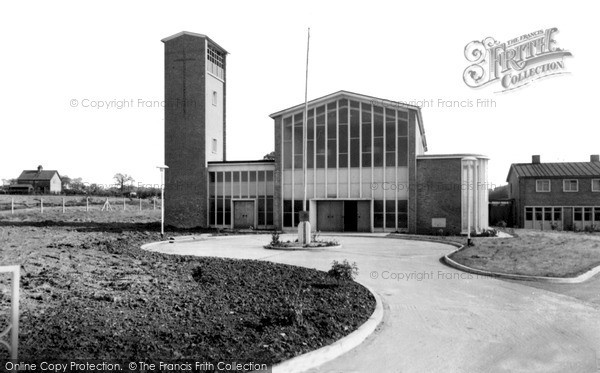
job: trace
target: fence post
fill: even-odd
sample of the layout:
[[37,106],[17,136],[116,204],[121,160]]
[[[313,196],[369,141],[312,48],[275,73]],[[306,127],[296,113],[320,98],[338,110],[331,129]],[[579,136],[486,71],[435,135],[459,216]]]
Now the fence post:
[[153,210],[156,210],[156,197],[154,197],[153,200]]
[[18,360],[18,342],[19,320],[19,292],[20,272],[20,268],[17,264],[12,266],[0,266],[0,273],[5,273],[12,272],[11,311],[10,325],[1,334],[3,338],[7,333],[9,329],[11,333],[10,338],[10,345],[6,342],[0,339],[0,343],[8,347],[9,347],[11,359],[14,360]]
[[62,203],[62,212],[64,215],[65,211],[65,199],[63,196]]
[[11,214],[14,214],[14,198],[15,197],[11,198]]
[[40,212],[43,213],[43,198],[41,198],[40,201]]
[[86,212],[90,211],[89,210],[89,199],[90,198],[86,197]]
[[139,211],[142,211],[142,200],[140,196],[139,201]]
[[126,209],[126,200],[124,196],[123,198],[123,211],[127,210]]

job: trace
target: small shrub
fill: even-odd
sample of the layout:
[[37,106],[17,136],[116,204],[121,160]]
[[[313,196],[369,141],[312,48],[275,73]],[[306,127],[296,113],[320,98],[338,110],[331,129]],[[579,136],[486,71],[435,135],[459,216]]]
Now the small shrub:
[[484,237],[496,237],[498,236],[498,232],[496,229],[491,228],[483,230],[479,236]]
[[553,221],[550,225],[551,229],[554,230],[558,230],[558,223],[554,222]]
[[585,226],[585,232],[588,233],[594,233],[596,230],[596,226],[594,225],[587,225],[589,226]]
[[280,244],[280,233],[277,231],[275,231],[272,233],[272,237],[270,245],[275,246],[276,246]]
[[507,223],[504,221],[502,220],[498,222],[497,225],[497,226],[501,228],[505,228],[507,227]]
[[331,269],[328,271],[328,275],[338,280],[351,281],[358,275],[358,268],[356,262],[354,262],[351,264],[346,260],[340,263],[334,259]]

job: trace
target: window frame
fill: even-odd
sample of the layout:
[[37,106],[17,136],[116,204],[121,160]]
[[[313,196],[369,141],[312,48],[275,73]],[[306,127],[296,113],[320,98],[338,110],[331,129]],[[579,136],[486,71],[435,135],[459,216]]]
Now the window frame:
[[216,138],[212,138],[211,146],[211,150],[213,154],[217,154],[218,150],[218,140]]
[[[550,193],[551,191],[551,180],[549,179],[536,179],[536,193]],[[543,189],[539,187],[539,183],[541,182],[547,182],[548,184],[548,190],[543,190]]]
[[[600,179],[592,179],[591,182],[591,191],[594,192],[600,192]],[[594,182],[597,182],[598,186],[598,188],[596,189],[594,189]]]
[[[574,193],[579,192],[579,180],[577,179],[563,179],[563,192],[570,193]],[[576,189],[574,190],[567,190],[566,186],[568,181],[569,184],[573,181],[575,181],[576,185]]]
[[218,100],[218,95],[217,91],[214,91],[213,89],[212,96],[212,104],[213,106],[217,106]]

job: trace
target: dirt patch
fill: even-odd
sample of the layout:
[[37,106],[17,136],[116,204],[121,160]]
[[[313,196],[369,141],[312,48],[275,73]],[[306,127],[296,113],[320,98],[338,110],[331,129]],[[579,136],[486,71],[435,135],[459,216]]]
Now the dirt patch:
[[[112,222],[86,215],[88,220],[44,221],[37,215],[10,220],[0,218],[0,265],[20,264],[22,269],[19,360],[47,358],[58,359],[145,359],[149,360],[192,359],[203,361],[251,361],[272,364],[329,344],[351,332],[367,320],[374,310],[375,301],[367,290],[354,282],[336,282],[320,271],[258,261],[175,256],[139,250],[141,244],[157,240],[157,233],[148,229],[157,224],[149,217],[141,217],[121,214],[121,222]],[[2,296],[0,304],[5,312],[8,306],[6,296]],[[9,279],[2,278],[0,288],[5,288]]]

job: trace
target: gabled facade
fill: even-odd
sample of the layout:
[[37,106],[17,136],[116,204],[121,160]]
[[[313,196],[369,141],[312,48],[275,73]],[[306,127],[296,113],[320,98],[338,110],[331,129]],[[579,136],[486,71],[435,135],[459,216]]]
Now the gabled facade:
[[[487,160],[486,156],[465,154],[428,156],[425,132],[420,108],[347,91],[340,91],[308,102],[305,128],[303,103],[271,114],[274,124],[275,160],[227,161],[225,157],[225,111],[219,116],[208,115],[202,107],[194,108],[175,106],[165,108],[165,162],[168,167],[165,192],[166,224],[181,227],[204,227],[277,229],[294,231],[299,223],[306,189],[306,207],[313,230],[357,232],[466,233],[470,227],[475,233],[487,228],[487,185],[483,189],[472,186],[484,183],[487,177]],[[181,33],[165,39],[165,101],[194,99],[207,106],[214,103],[206,100],[210,95],[207,79],[220,78],[225,93],[225,73],[214,75],[206,51],[217,45],[203,34]],[[223,102],[215,101],[219,111],[225,108],[224,94]],[[222,133],[222,149],[218,138],[210,138],[216,133]],[[304,151],[303,138],[306,127],[307,147]]]
[[[43,170],[43,166],[38,166],[38,170],[24,170],[18,178],[17,181],[17,186],[12,189],[17,189],[19,186],[21,191],[26,189],[30,192],[47,194],[48,193],[58,194],[62,192],[62,182],[59,173],[55,170]],[[27,188],[27,184],[31,186],[31,189]]]
[[591,227],[600,228],[600,157],[593,154],[587,162],[542,163],[539,156],[533,156],[531,163],[512,164],[507,177],[510,198],[514,201],[513,206],[515,223],[519,228],[538,229],[582,230]]

